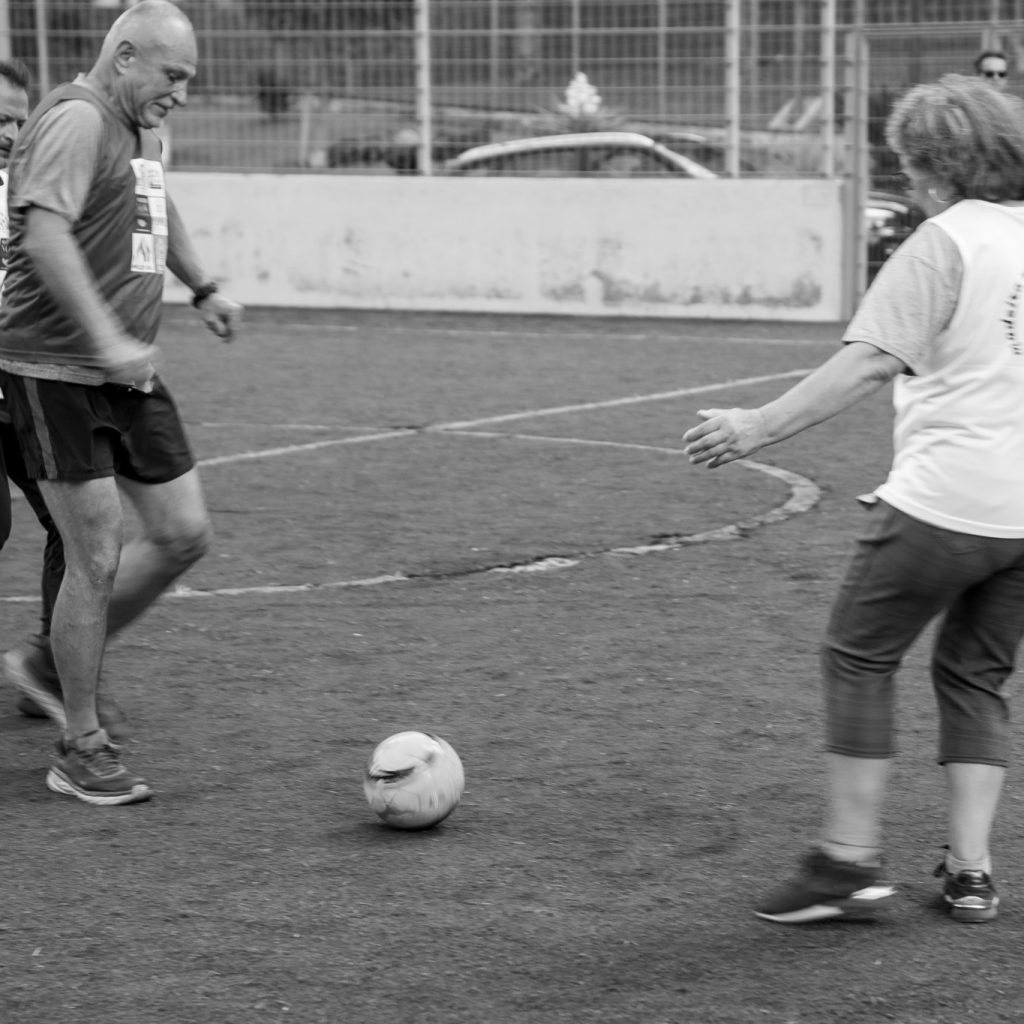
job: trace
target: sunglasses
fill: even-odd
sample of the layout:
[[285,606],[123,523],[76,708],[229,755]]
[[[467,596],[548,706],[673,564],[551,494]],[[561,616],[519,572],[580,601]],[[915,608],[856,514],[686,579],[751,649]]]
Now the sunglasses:
[[987,78],[1003,78],[1007,77],[1007,71],[982,70],[982,75]]

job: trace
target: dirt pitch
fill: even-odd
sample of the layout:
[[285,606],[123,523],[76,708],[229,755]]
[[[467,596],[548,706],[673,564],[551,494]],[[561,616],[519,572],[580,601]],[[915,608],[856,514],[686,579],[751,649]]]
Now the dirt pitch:
[[[758,403],[833,350],[837,326],[252,311],[244,338],[226,349],[203,334],[188,310],[170,310],[163,336],[165,371],[191,429],[218,535],[213,553],[109,652],[104,676],[135,726],[126,758],[158,791],[148,805],[97,810],[45,789],[53,728],[16,715],[10,693],[0,713],[3,908],[0,912],[0,1018],[4,1023],[415,1024],[957,1024],[1021,1020],[1024,862],[1019,791],[1011,779],[994,850],[1004,912],[990,927],[957,926],[940,913],[932,871],[945,836],[925,642],[914,651],[901,678],[901,751],[888,810],[888,861],[902,892],[883,921],[784,929],[755,920],[749,908],[814,838],[820,810],[817,641],[860,514],[853,497],[880,481],[889,457],[888,395],[763,455],[760,469],[693,470],[676,450],[698,407]],[[461,752],[469,779],[462,805],[438,830],[410,835],[380,826],[363,802],[360,773],[375,742],[406,727],[438,731]],[[17,501],[15,534],[0,559],[0,642],[9,647],[33,628],[41,533]]]

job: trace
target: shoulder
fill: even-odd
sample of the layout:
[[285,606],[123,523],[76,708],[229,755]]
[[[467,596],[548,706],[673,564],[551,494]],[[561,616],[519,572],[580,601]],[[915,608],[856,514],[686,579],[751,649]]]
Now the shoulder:
[[949,230],[950,222],[941,220],[948,215],[944,214],[937,218],[930,219],[921,224],[901,246],[898,252],[904,256],[921,261],[937,270],[944,270],[951,265],[956,266],[960,262],[959,248]]
[[36,125],[23,131],[18,141],[11,165],[16,169],[15,180],[22,178],[26,168],[91,165],[102,148],[105,130],[102,112],[87,100],[68,99],[42,112]]
[[57,103],[41,113],[38,122],[39,130],[67,132],[68,133],[97,132],[102,131],[103,121],[103,114],[98,106],[84,98],[69,98]]

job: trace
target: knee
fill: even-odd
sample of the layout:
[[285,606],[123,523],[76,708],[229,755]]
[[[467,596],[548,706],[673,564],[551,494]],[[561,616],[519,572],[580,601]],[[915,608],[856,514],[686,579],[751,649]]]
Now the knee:
[[188,523],[171,536],[157,540],[157,545],[166,561],[177,571],[183,571],[201,559],[209,550],[212,544],[213,534],[212,525],[207,518]]

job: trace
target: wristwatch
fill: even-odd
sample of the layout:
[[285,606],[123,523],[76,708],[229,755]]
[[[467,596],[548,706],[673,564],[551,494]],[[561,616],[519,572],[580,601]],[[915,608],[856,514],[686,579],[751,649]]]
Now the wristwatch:
[[219,287],[216,283],[211,281],[202,285],[195,290],[191,301],[194,308],[198,308],[201,303],[212,294],[219,291]]

